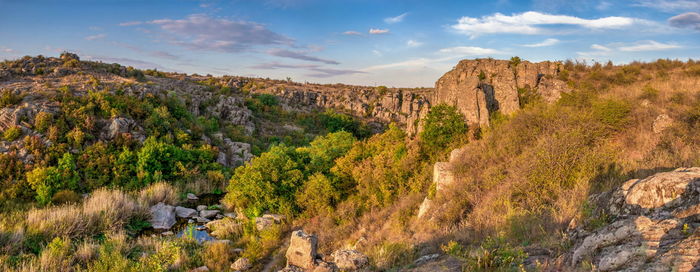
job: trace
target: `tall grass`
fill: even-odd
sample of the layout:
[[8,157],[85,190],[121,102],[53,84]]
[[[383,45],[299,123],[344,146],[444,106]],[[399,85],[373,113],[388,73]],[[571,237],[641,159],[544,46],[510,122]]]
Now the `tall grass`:
[[85,237],[108,231],[115,231],[119,230],[133,217],[142,215],[144,210],[131,198],[123,192],[117,190],[99,189],[91,194],[82,204],[72,204],[60,206],[56,206],[43,209],[34,209],[28,212],[26,223],[29,230],[35,232],[47,234],[52,236]]

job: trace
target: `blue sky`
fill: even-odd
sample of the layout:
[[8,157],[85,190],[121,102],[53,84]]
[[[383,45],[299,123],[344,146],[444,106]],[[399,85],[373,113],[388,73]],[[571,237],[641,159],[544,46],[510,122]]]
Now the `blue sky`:
[[624,63],[636,60],[647,61],[663,58],[682,59],[700,59],[700,0],[642,0],[620,1],[541,0],[455,1],[419,0],[393,1],[371,0],[283,0],[129,1],[96,0],[88,1],[0,0],[0,59],[12,59],[27,55],[57,56],[61,51],[76,52],[84,59],[114,62],[137,67],[199,74],[255,76],[324,83],[339,83],[404,87],[433,86],[435,81],[461,59],[488,57],[507,59],[514,55],[532,61],[577,59]]

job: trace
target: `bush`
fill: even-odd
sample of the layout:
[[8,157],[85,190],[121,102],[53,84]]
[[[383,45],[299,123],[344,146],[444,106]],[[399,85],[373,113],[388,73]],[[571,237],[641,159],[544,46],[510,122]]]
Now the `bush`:
[[67,238],[55,237],[40,254],[39,259],[40,266],[42,271],[71,271],[72,267],[73,259],[71,247],[71,241]]
[[18,126],[13,126],[4,131],[3,135],[3,139],[7,141],[14,141],[18,139],[22,134],[22,131],[20,127]]
[[37,131],[41,132],[45,132],[52,124],[53,119],[53,115],[50,113],[42,111],[37,114],[34,121],[34,126]]
[[223,201],[229,206],[244,210],[249,217],[259,216],[264,211],[292,214],[297,210],[294,199],[294,194],[300,187],[303,181],[304,175],[298,163],[298,155],[293,148],[282,145],[271,146],[270,150],[253,159],[247,164],[236,169],[227,188],[228,192]]
[[659,90],[656,89],[647,84],[647,85],[644,86],[642,90],[642,94],[640,95],[640,99],[646,99],[654,101],[659,95]]
[[233,257],[235,256],[229,243],[221,242],[212,242],[206,244],[202,253],[207,258],[204,258],[204,265],[211,269],[215,271],[226,271],[235,259]]
[[423,128],[419,135],[422,145],[426,147],[428,154],[441,151],[447,147],[457,139],[466,136],[467,128],[466,121],[461,113],[459,113],[455,107],[442,104],[431,108],[429,113],[423,120],[424,123]]
[[69,190],[61,190],[54,194],[51,200],[51,202],[55,204],[76,203],[80,202],[81,198],[81,196],[73,191]]
[[340,194],[334,186],[330,179],[321,173],[317,173],[311,176],[300,191],[296,198],[300,206],[311,213],[316,214],[326,212],[331,212],[333,208],[339,199]]
[[22,101],[22,100],[24,96],[20,94],[16,94],[12,91],[8,89],[0,91],[0,108],[2,108],[13,105],[17,104]]

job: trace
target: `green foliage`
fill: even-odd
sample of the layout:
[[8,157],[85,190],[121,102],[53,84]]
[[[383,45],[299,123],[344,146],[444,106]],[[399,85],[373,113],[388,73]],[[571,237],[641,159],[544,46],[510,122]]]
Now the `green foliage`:
[[27,181],[35,191],[37,201],[41,204],[46,204],[50,202],[54,193],[62,189],[66,189],[73,190],[77,189],[77,184],[79,177],[77,174],[73,157],[70,153],[64,153],[64,155],[59,159],[57,167],[38,167],[27,173]]
[[42,132],[46,132],[46,131],[52,124],[53,119],[53,115],[50,113],[42,111],[37,114],[34,121],[34,126],[37,131]]
[[479,81],[484,81],[486,79],[486,75],[483,70],[481,70],[478,76]]
[[518,95],[520,108],[523,108],[530,104],[534,103],[541,100],[541,97],[539,93],[535,90],[531,88],[518,88]]
[[305,173],[317,173],[315,172],[327,173],[334,164],[335,159],[344,155],[353,146],[355,139],[351,133],[343,131],[332,133],[330,133],[324,136],[317,136],[308,146],[299,148],[295,151],[305,156],[304,164],[306,169]]
[[18,126],[14,126],[7,129],[3,132],[3,139],[7,141],[13,141],[17,139],[22,135],[22,131],[20,127]]
[[654,101],[658,98],[659,94],[659,90],[654,88],[647,84],[647,85],[644,86],[642,90],[642,94],[640,95],[640,99],[647,99],[653,101]]
[[420,134],[421,143],[425,146],[429,153],[439,151],[444,149],[456,139],[460,137],[464,137],[467,131],[466,121],[461,113],[459,113],[455,107],[442,104],[431,108],[429,113],[423,120],[424,124],[423,129]]
[[477,248],[473,250],[467,250],[455,241],[451,241],[447,244],[441,246],[443,252],[466,261],[466,269],[469,271],[514,271],[520,269],[528,255],[521,249],[513,247],[502,238],[497,238],[489,237]]
[[388,88],[387,87],[382,85],[383,86],[377,86],[375,89],[376,92],[377,90],[377,93],[381,96],[385,95],[388,91]]
[[594,116],[601,122],[611,128],[618,129],[622,127],[628,120],[628,116],[631,110],[631,106],[626,102],[619,100],[603,100],[594,102],[592,109]]
[[296,199],[301,207],[305,210],[317,215],[326,212],[331,212],[340,198],[340,194],[335,187],[332,181],[324,175],[320,173],[316,173],[309,178],[305,183],[303,187],[299,192]]
[[298,161],[298,155],[293,148],[283,145],[271,146],[269,151],[262,154],[258,157],[252,159],[250,163],[236,169],[228,186],[228,193],[224,199],[227,204],[234,207],[245,209],[245,213],[249,216],[258,216],[265,211],[293,214],[297,209],[294,199],[295,192],[302,186],[304,175]]
[[57,192],[52,196],[51,203],[57,204],[72,203],[76,203],[80,201],[82,197],[75,192],[70,190],[61,190]]
[[21,94],[14,94],[16,93],[11,90],[7,89],[3,89],[5,90],[0,91],[0,108],[2,108],[13,105],[17,104],[22,101],[22,100],[24,96]]
[[509,66],[514,69],[522,62],[521,58],[517,57],[519,56],[515,56],[511,58],[509,62]]

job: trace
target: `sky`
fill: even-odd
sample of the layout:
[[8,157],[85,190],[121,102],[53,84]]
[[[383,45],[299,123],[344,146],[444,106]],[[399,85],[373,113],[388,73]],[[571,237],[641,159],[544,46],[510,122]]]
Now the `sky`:
[[208,0],[194,1],[172,0],[89,0],[0,0],[0,59],[14,59],[27,55],[57,56],[64,51],[75,52],[84,59],[166,71],[219,75],[231,75],[291,79],[298,82],[333,83],[398,87],[432,87],[440,76],[454,67],[459,60],[490,57],[504,60],[516,55],[528,61],[570,60],[624,63],[635,61],[652,61],[660,58],[681,59],[700,59],[700,0],[637,0],[619,1],[543,0],[521,1],[510,0],[474,1],[406,0]]

